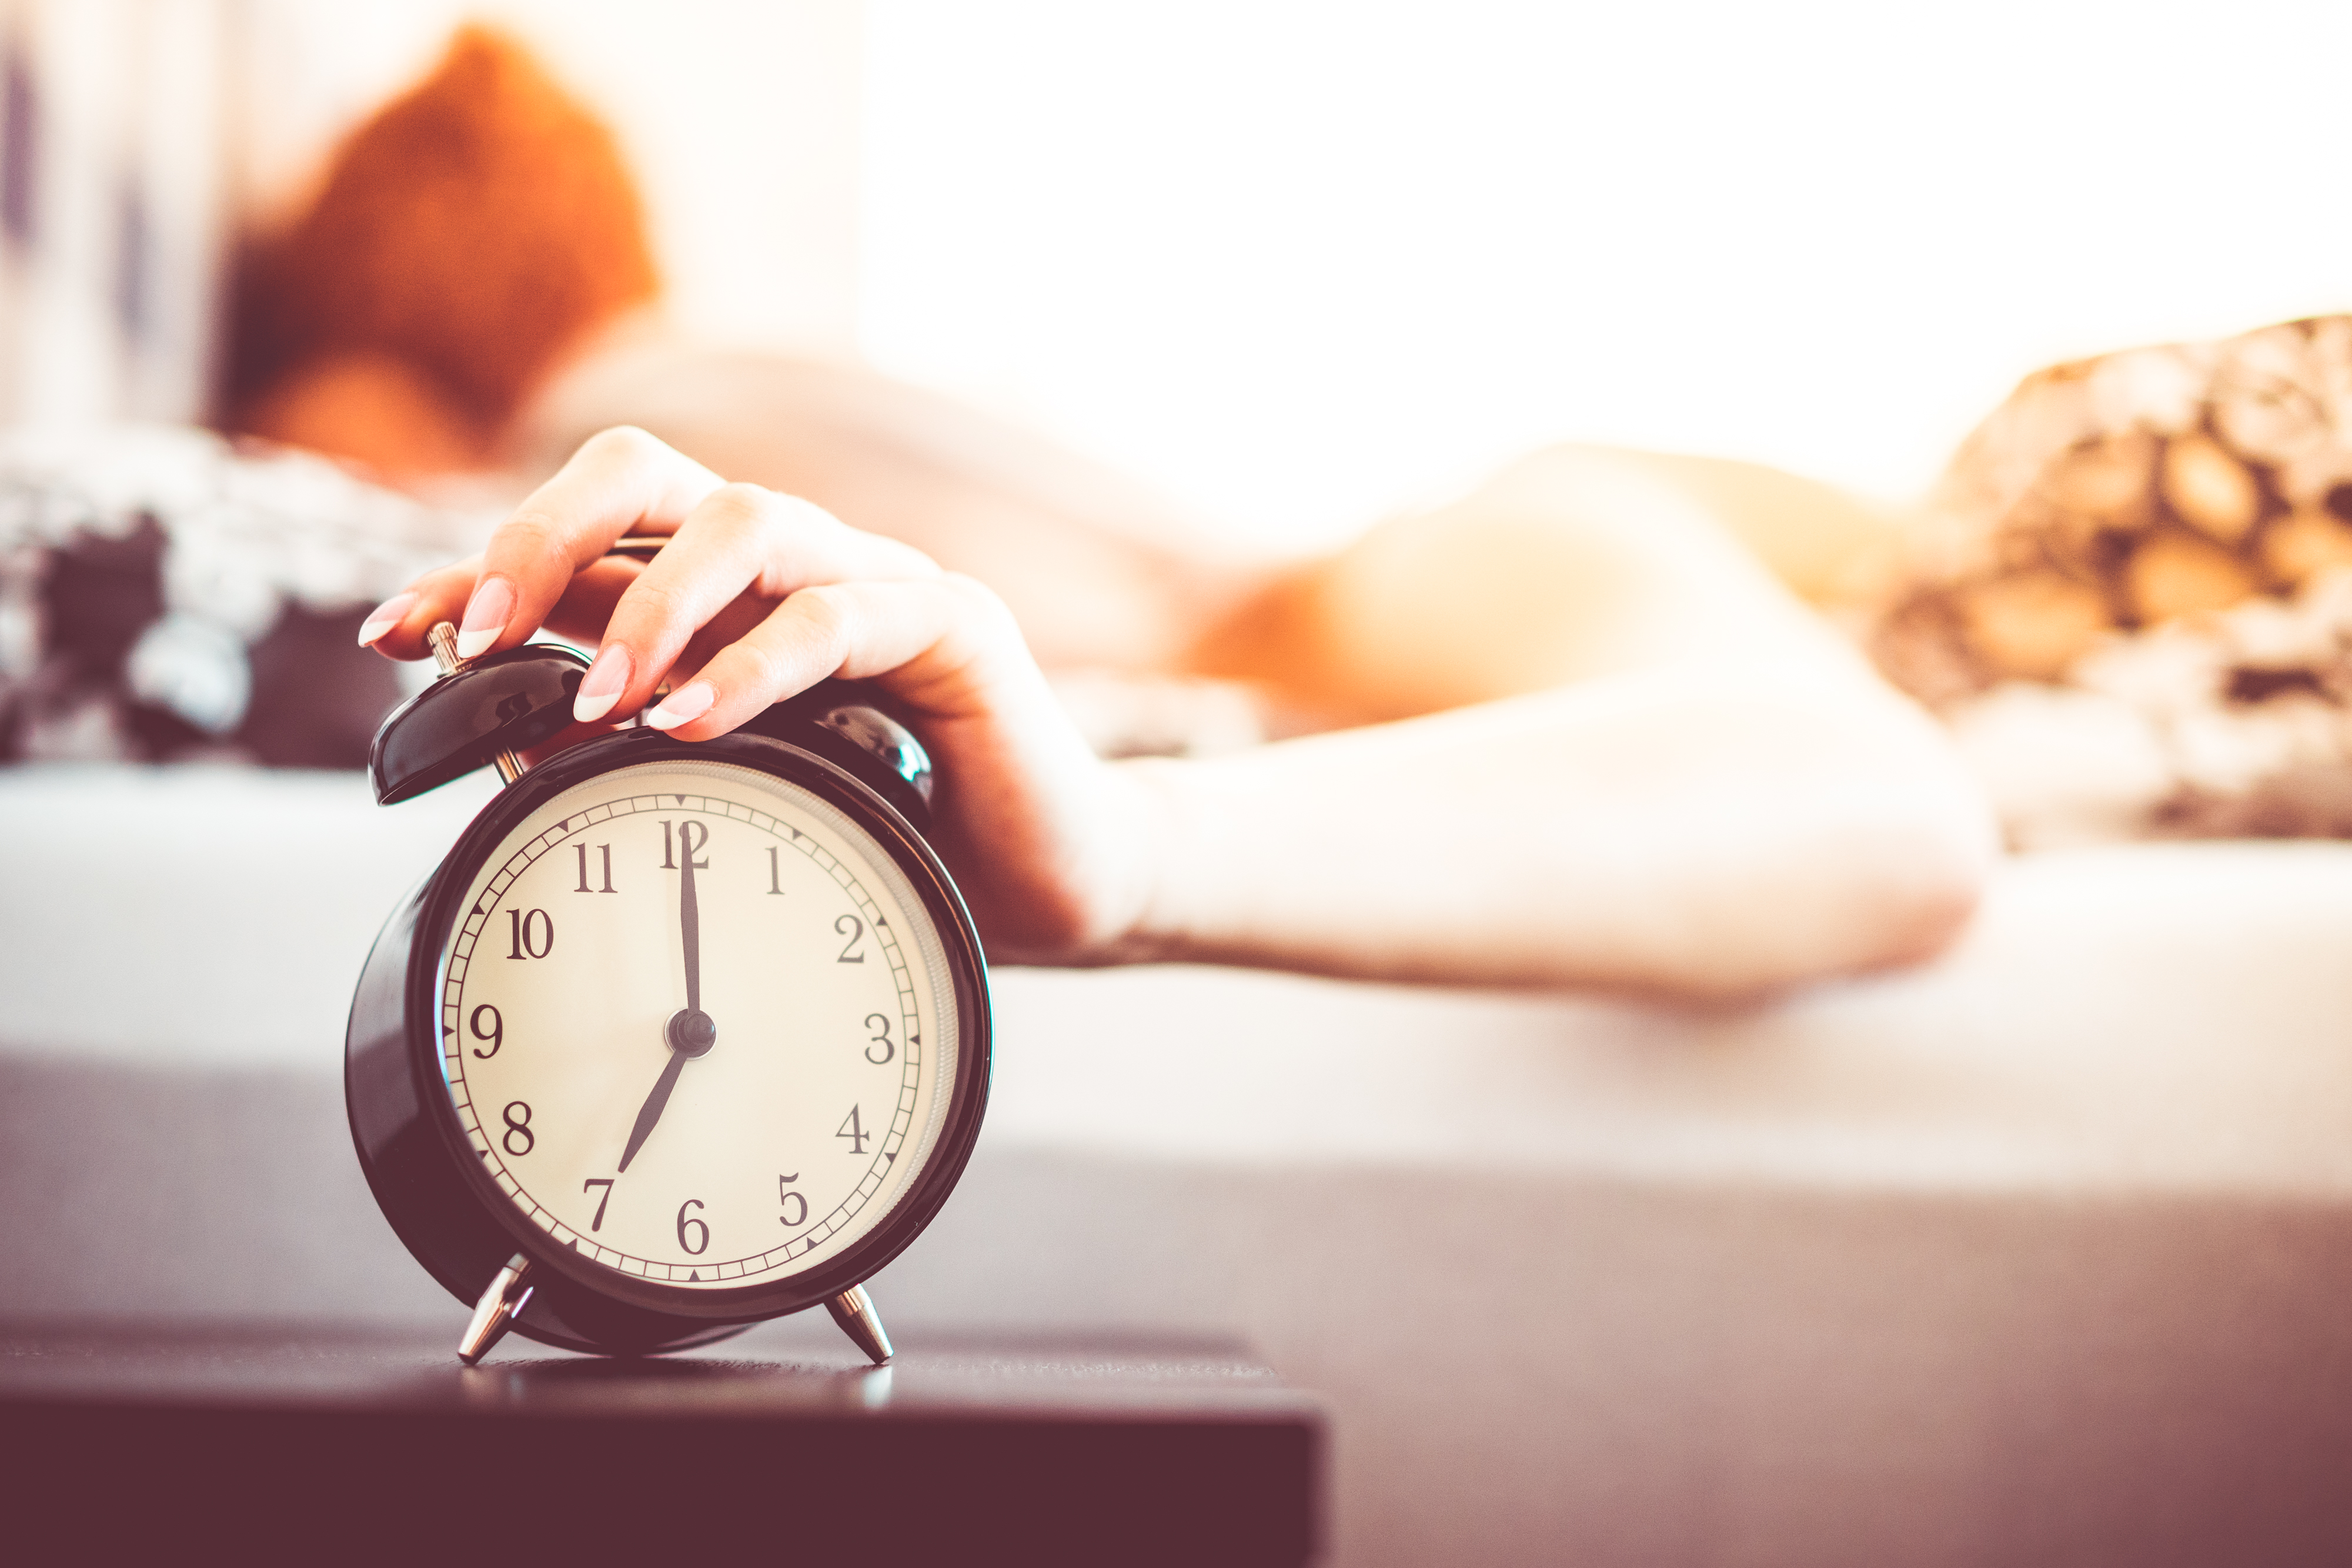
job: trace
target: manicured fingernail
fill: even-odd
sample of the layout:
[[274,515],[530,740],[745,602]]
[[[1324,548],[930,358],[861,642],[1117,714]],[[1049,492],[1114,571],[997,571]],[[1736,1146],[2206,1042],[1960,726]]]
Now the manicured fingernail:
[[593,723],[604,717],[614,706],[627,684],[632,662],[627,648],[613,643],[601,649],[589,669],[583,675],[575,695],[574,716],[577,723]]
[[369,647],[397,626],[417,601],[417,595],[412,591],[399,594],[388,600],[373,611],[358,632],[358,646]]
[[472,659],[490,648],[505,628],[514,611],[516,600],[514,587],[505,579],[496,576],[484,579],[477,587],[467,603],[457,640],[457,653],[461,659]]
[[707,682],[695,681],[670,695],[657,706],[646,715],[645,722],[655,728],[667,730],[689,722],[709,711],[715,702],[715,691]]

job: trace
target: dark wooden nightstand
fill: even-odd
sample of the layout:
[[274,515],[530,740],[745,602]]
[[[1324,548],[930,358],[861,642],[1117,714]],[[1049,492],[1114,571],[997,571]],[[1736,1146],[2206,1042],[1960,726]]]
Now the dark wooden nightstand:
[[871,1369],[847,1346],[764,1333],[686,1355],[633,1362],[572,1356],[515,1343],[473,1370],[457,1364],[445,1332],[148,1323],[0,1325],[0,1489],[12,1563],[735,1563],[1296,1564],[1312,1561],[1318,1542],[1325,1422],[1319,1406],[1229,1343],[902,1333],[897,1360]]

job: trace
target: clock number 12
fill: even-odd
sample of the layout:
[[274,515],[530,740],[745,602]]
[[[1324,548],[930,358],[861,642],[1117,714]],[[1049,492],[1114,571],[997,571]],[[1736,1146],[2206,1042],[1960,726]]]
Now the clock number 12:
[[695,855],[709,841],[709,829],[704,823],[689,820],[677,828],[674,835],[672,821],[663,820],[665,852],[663,870],[677,870],[676,855],[680,845],[695,870],[709,869],[708,859],[695,859]]

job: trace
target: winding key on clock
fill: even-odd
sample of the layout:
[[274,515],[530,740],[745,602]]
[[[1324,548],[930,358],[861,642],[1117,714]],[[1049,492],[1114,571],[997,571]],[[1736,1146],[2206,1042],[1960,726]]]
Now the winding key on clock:
[[[457,632],[452,622],[443,621],[436,623],[427,632],[427,640],[439,670],[445,675],[456,674],[464,663],[457,653]],[[511,749],[501,748],[494,754],[492,760],[504,783],[510,786],[519,780],[526,769],[520,757]]]

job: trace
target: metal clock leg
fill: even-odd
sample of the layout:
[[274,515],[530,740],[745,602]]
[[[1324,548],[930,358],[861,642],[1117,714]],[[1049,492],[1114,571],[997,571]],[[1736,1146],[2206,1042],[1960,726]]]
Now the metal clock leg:
[[459,1358],[467,1365],[476,1364],[504,1335],[531,1298],[532,1287],[529,1281],[530,1263],[523,1254],[517,1252],[495,1276],[480,1298],[458,1348]]
[[868,1294],[862,1286],[854,1286],[847,1291],[827,1301],[826,1305],[836,1324],[877,1365],[888,1362],[894,1354],[891,1342]]

